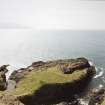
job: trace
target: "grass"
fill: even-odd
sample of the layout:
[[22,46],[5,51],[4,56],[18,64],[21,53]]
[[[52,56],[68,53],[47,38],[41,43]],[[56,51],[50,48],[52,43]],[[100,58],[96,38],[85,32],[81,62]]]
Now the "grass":
[[105,105],[105,100],[104,100],[101,105]]
[[80,77],[86,74],[86,71],[84,70],[76,71],[71,74],[63,74],[60,70],[59,66],[54,66],[56,67],[51,67],[47,69],[45,68],[44,70],[44,67],[42,71],[42,69],[37,71],[34,71],[34,70],[28,73],[28,75],[27,75],[17,84],[17,88],[13,91],[12,95],[19,96],[30,94],[32,94],[36,90],[45,84],[58,83],[62,83],[71,82],[71,81],[79,79]]

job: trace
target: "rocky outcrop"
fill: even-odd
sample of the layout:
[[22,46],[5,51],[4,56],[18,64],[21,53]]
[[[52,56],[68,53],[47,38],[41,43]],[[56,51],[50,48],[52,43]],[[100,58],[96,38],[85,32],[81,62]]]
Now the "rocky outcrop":
[[39,62],[33,62],[31,66],[34,67],[38,67],[43,65],[46,64],[46,63],[42,61],[37,61]]
[[[42,71],[53,70],[59,70],[61,71],[59,72],[63,74],[59,74],[58,72],[52,72],[52,74],[50,76],[56,75],[61,77],[59,78],[63,78],[66,75],[73,77],[73,78],[75,77],[71,76],[74,73],[79,71],[83,71],[86,72],[82,75],[77,80],[77,78],[71,81],[64,82],[60,83],[59,82],[57,83],[45,83],[47,82],[42,79],[44,79],[43,76],[41,81],[40,79],[41,84],[40,87],[31,94],[19,95],[17,99],[18,99],[19,102],[24,104],[25,105],[81,105],[76,97],[74,96],[82,92],[86,89],[88,85],[91,81],[92,78],[95,73],[95,67],[91,66],[86,58],[78,58],[76,59],[67,59],[63,60],[49,61],[46,62],[40,61],[32,63],[31,65],[26,68],[22,68],[16,71],[14,71],[10,77],[11,80],[15,80],[17,84],[16,87],[16,89],[21,86],[17,85],[22,81],[20,80],[24,80],[25,76],[28,76],[28,74],[33,73],[38,71],[38,73],[42,72]],[[49,76],[48,80],[49,81],[54,78],[57,79],[57,77],[54,77],[50,78]],[[29,78],[33,81],[34,81],[33,78]],[[36,82],[33,83],[37,83],[36,86],[38,83],[37,79]],[[20,91],[21,90],[17,90],[16,92]],[[32,75],[34,76],[38,75],[37,73],[36,75]],[[32,85],[33,86],[36,84]],[[44,76],[46,76],[45,74]],[[48,76],[50,75],[46,75]],[[76,74],[75,76],[77,76]],[[20,89],[22,88],[18,88]],[[9,105],[8,103],[7,105]],[[16,105],[15,103],[14,105]],[[49,71],[47,73],[49,72],[50,73]],[[23,90],[24,92],[24,89]]]
[[24,76],[33,70],[36,70],[37,72],[38,68],[43,67],[44,67],[45,63],[46,64],[48,63],[41,61],[37,61],[39,62],[34,62],[29,66],[26,68],[20,68],[20,69],[13,72],[9,78],[11,80],[15,80],[17,84],[17,82],[19,82],[23,77],[24,79]]
[[20,81],[25,75],[25,69],[23,70],[24,69],[19,69],[19,71],[17,70],[13,72],[9,78],[10,80],[14,80],[16,83]]
[[62,71],[65,73],[63,74],[68,74],[74,72],[76,70],[81,70],[81,69],[90,67],[90,65],[87,59],[83,58],[79,58],[72,60],[72,62],[66,67],[64,67]]
[[[66,83],[60,83],[50,84],[46,84],[41,87],[31,95],[26,95],[21,97],[20,95],[19,100],[26,105],[60,105],[56,103],[59,103],[63,105],[77,105],[79,104],[75,104],[79,101],[75,100],[75,95],[80,93],[84,91],[87,87],[87,86],[91,80],[91,79],[95,72],[94,73],[95,69],[94,67],[89,67],[88,69],[87,67],[87,71],[86,75],[82,76],[80,79],[73,81],[69,83],[70,82]],[[61,101],[69,101],[64,103],[66,104],[63,103],[63,104],[59,102],[63,102]],[[68,103],[70,104],[67,104]]]
[[4,72],[0,72],[0,89],[1,91],[6,89],[7,87],[6,77]]
[[72,73],[76,70],[81,70],[81,69],[90,67],[90,65],[87,59],[85,58],[79,58],[75,59],[68,59],[60,60],[50,61],[44,62],[42,61],[34,62],[29,66],[26,68],[22,68],[13,72],[10,77],[11,80],[15,80],[17,82],[23,78],[24,78],[24,77],[27,73],[32,71],[32,70],[36,71],[41,69],[39,68],[46,68],[46,69],[50,67],[53,67],[59,64],[60,66],[61,64],[61,69],[64,74],[68,74]]
[[3,91],[1,90],[6,90],[7,86],[6,75],[4,75],[8,72],[7,67],[10,65],[4,65],[0,67],[0,90]]
[[[26,76],[29,72],[33,71],[37,71],[41,69],[39,68],[43,68],[40,70],[46,70],[52,67],[59,65],[58,67],[62,68],[60,69],[64,75],[71,74],[76,71],[85,70],[87,72],[85,76],[81,77],[79,80],[73,81],[69,83],[60,83],[50,84],[46,84],[41,87],[36,91],[35,90],[34,94],[22,96],[23,97],[19,96],[19,100],[26,105],[43,105],[41,104],[50,105],[56,105],[56,103],[58,103],[62,104],[62,105],[65,103],[65,105],[66,105],[66,103],[65,101],[69,101],[67,100],[71,101],[67,103],[70,105],[72,98],[73,99],[74,99],[74,95],[77,94],[78,94],[83,91],[84,91],[93,76],[95,72],[95,68],[89,64],[88,60],[84,58],[78,58],[76,59],[60,60],[45,62],[40,62],[42,61],[36,62],[35,62],[30,66],[29,66],[26,68],[21,70],[14,73],[14,75],[12,74],[11,76],[16,78],[18,78],[18,81],[21,81],[22,77],[23,79],[25,74]],[[77,102],[76,99],[72,101],[72,105]],[[69,69],[67,72],[66,69]],[[63,100],[64,102],[63,104],[62,103]],[[13,78],[12,78],[10,79],[15,79]]]

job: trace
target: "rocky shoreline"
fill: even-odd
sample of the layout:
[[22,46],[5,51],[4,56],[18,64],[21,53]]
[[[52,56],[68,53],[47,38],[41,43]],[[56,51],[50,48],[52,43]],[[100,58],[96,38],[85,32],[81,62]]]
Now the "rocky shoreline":
[[[40,61],[32,63],[31,65],[26,68],[22,68],[13,72],[9,78],[12,83],[15,84],[14,89],[12,88],[10,92],[8,89],[2,92],[0,99],[0,105],[101,105],[102,101],[103,102],[105,95],[105,90],[103,89],[97,90],[93,90],[90,92],[85,96],[81,98],[80,99],[80,94],[85,91],[91,81],[92,78],[96,71],[95,72],[95,67],[90,65],[88,60],[85,58],[79,58],[75,59],[69,59],[52,61],[48,61],[46,62]],[[28,81],[26,80],[29,79],[33,78],[32,81],[35,79],[36,82],[38,79],[37,74],[40,76],[46,75],[45,76],[41,78],[43,79],[39,81],[42,86],[33,92],[34,93],[28,94],[28,93],[24,95],[14,95],[13,93],[17,94],[16,92],[19,92],[18,94],[20,94],[21,89],[25,89],[23,88],[25,85],[28,85],[26,84],[22,87],[21,85],[20,87],[20,82],[25,83],[24,81]],[[43,82],[47,81],[46,78],[49,78],[49,80],[55,78],[56,78],[56,80],[52,80],[54,81],[50,83],[49,81],[45,83]],[[69,82],[68,81],[72,76],[74,79]],[[80,77],[77,76],[76,73],[78,74],[79,72]],[[11,98],[9,96],[13,97],[13,99],[11,102]],[[33,76],[36,76],[37,78],[37,80],[35,77],[31,77]],[[57,75],[56,77],[52,77],[55,75]],[[28,90],[32,91],[30,88]],[[62,78],[67,78],[67,80],[65,79]],[[37,85],[35,81],[34,83]],[[48,74],[48,75],[45,74],[49,73]],[[65,82],[62,81],[66,80],[65,81]],[[48,76],[50,77],[45,77]],[[76,80],[75,77],[77,78]],[[32,83],[31,84],[33,87]],[[84,104],[82,103],[85,102]],[[7,101],[8,99],[8,103]]]

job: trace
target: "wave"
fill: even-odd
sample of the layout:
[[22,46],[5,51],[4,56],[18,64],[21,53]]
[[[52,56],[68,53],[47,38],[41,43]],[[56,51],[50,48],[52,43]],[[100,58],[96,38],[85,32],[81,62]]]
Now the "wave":
[[97,68],[96,67],[96,72],[98,72],[99,70],[99,73],[94,76],[94,78],[98,78],[101,77],[104,73],[104,71],[102,67],[101,69],[100,67],[100,72],[99,69]]
[[83,99],[79,99],[80,104],[83,105],[88,105],[89,103],[90,102]]
[[89,64],[92,66],[95,64],[91,61],[89,61]]
[[[27,66],[23,64],[19,64],[18,62],[17,66],[15,63],[9,63],[11,64],[8,68],[8,72],[6,74],[6,80],[8,80],[11,75],[15,70],[20,70],[18,69],[23,68],[27,67]],[[14,65],[16,66],[13,66]]]
[[14,71],[15,70],[17,69],[13,66],[9,66],[8,68],[8,72],[6,74],[6,80],[8,80],[10,76]]
[[[100,68],[99,68],[95,66],[96,74],[97,72],[99,73],[95,75],[94,78],[98,78],[102,76],[104,73],[104,71],[102,67]],[[96,65],[91,61],[89,61],[89,64],[92,66]]]
[[103,88],[103,85],[101,83],[99,86],[99,89]]

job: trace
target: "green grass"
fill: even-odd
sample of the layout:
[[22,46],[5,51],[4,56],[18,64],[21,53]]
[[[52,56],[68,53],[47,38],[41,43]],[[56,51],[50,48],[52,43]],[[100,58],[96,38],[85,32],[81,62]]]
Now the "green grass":
[[36,91],[34,90],[36,90],[45,84],[58,83],[62,83],[71,82],[71,81],[79,79],[79,78],[85,74],[87,73],[85,72],[87,71],[83,70],[78,71],[80,70],[73,72],[75,73],[69,74],[64,74],[61,72],[59,67],[57,66],[53,67],[43,70],[45,69],[42,70],[42,69],[38,71],[33,71],[28,73],[28,75],[27,75],[17,84],[17,88],[14,90],[12,94],[18,96],[20,96],[30,94],[34,92]]
[[101,105],[105,105],[105,100],[104,100]]

